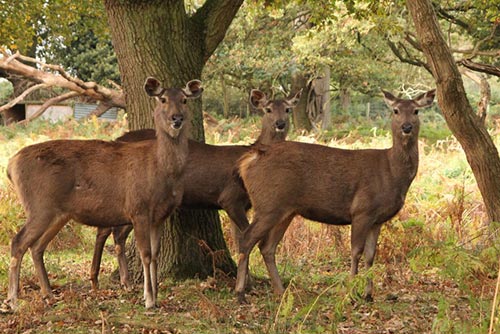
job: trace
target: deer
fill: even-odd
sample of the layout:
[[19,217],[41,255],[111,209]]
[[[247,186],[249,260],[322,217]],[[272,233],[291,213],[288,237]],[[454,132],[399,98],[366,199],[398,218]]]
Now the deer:
[[53,296],[43,258],[44,252],[48,244],[70,219],[85,225],[108,227],[132,224],[135,230],[136,242],[143,266],[145,308],[155,307],[157,295],[157,263],[161,229],[165,220],[181,202],[183,190],[182,179],[188,154],[188,127],[190,115],[186,104],[187,100],[199,97],[203,90],[200,80],[190,80],[184,88],[163,88],[159,80],[149,76],[143,85],[146,93],[157,100],[154,115],[156,140],[137,142],[118,142],[95,140],[53,140],[25,147],[9,160],[7,172],[26,214],[26,221],[24,225],[11,241],[11,258],[9,270],[9,285],[6,305],[15,310],[17,305],[21,263],[24,254],[29,247],[40,285],[42,297],[49,299]]
[[[189,151],[184,180],[184,191],[180,208],[186,209],[206,209],[225,210],[232,222],[232,228],[236,243],[239,238],[240,232],[246,229],[249,224],[246,213],[250,208],[250,201],[241,182],[232,178],[236,163],[241,156],[249,150],[251,146],[235,145],[210,145],[189,139],[188,143]],[[250,93],[249,102],[251,106],[263,113],[261,131],[259,136],[253,145],[268,145],[285,140],[289,129],[290,122],[289,118],[293,108],[297,105],[301,95],[301,90],[284,99],[268,99],[265,93],[257,89],[253,89]],[[111,227],[98,227],[90,275],[92,289],[97,291],[100,266],[104,246],[108,237],[112,232],[115,245],[115,254],[118,260],[119,273],[121,286],[127,289],[131,288],[125,251],[126,240],[133,227],[132,225]],[[154,139],[156,134],[150,129],[127,132],[116,140],[120,142],[130,142]]]
[[[364,256],[366,270],[373,266],[378,237],[383,223],[394,217],[403,206],[407,192],[418,170],[418,142],[419,124],[418,110],[432,105],[436,90],[430,90],[412,99],[401,99],[383,90],[384,101],[392,111],[391,129],[392,135],[392,147],[387,149],[370,149],[350,150],[297,142],[284,142],[265,147],[259,147],[246,153],[238,162],[238,171],[250,198],[254,213],[252,223],[241,235],[235,292],[240,303],[245,303],[245,278],[248,272],[249,254],[258,242],[269,276],[274,293],[281,295],[285,291],[278,272],[275,258],[276,248],[294,217],[298,215],[310,220],[331,225],[351,225],[351,276],[357,275],[360,258]],[[364,294],[365,301],[372,301],[373,280],[368,278]]]

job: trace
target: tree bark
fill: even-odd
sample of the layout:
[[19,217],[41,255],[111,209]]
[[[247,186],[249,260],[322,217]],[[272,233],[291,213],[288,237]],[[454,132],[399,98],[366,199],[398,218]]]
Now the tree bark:
[[[208,0],[191,18],[185,11],[183,0],[169,1],[162,0],[146,1],[120,0],[105,0],[105,5],[111,30],[113,45],[117,56],[125,98],[130,129],[133,130],[154,127],[152,118],[153,102],[143,91],[143,84],[147,76],[155,76],[166,86],[184,87],[185,83],[192,79],[200,79],[204,65],[224,36],[227,29],[243,0]],[[179,280],[196,276],[205,277],[213,273],[215,268],[227,272],[235,272],[235,266],[225,245],[217,211],[182,211],[173,214],[166,225],[163,233],[159,263],[159,279],[169,276]],[[193,139],[203,141],[204,137],[201,99],[191,101],[191,135]],[[132,242],[127,254],[132,278],[136,282],[142,281],[142,269],[139,256]],[[206,253],[208,249],[220,256],[215,263],[211,256]]]
[[308,101],[310,93],[309,92],[311,88],[307,83],[307,80],[303,73],[294,73],[292,76],[291,92],[296,92],[301,89],[303,90],[299,102],[293,110],[293,121],[294,125],[297,130],[304,130],[309,131],[313,128],[309,120],[307,112]]
[[322,92],[322,104],[323,116],[321,126],[321,130],[329,130],[332,128],[330,100],[330,83],[331,71],[329,66],[325,65],[323,69],[323,74],[324,76],[322,80],[323,81]]
[[407,6],[413,19],[422,48],[436,81],[438,101],[449,128],[462,146],[475,177],[484,202],[490,221],[500,221],[500,161],[498,152],[484,125],[474,111],[467,98],[460,73],[442,34],[432,4],[429,0],[407,0]]

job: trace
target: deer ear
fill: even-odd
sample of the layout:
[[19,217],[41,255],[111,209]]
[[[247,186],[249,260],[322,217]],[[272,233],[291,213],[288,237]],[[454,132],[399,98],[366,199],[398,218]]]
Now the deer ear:
[[384,100],[387,106],[392,110],[395,104],[398,100],[394,95],[387,91],[383,90],[382,91],[382,92],[384,96]]
[[161,84],[159,80],[153,77],[148,77],[145,82],[144,84],[144,88],[146,92],[149,96],[159,96],[163,93],[164,89],[161,86]]
[[263,107],[267,102],[267,99],[265,93],[257,89],[252,89],[250,93],[250,97],[249,99],[250,103],[254,108],[259,109]]
[[436,89],[433,89],[421,94],[415,98],[414,99],[415,102],[421,107],[427,107],[431,105],[432,105],[433,102],[435,97],[436,91]]
[[303,89],[301,89],[291,97],[286,100],[287,104],[292,107],[295,107],[298,103],[300,99]]
[[202,84],[203,83],[199,80],[195,79],[188,82],[183,90],[184,94],[189,98],[196,98],[200,96],[203,91]]

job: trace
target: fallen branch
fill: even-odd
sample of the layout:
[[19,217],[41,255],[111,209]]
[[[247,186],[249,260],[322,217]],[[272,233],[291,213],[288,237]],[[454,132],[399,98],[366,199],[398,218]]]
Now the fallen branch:
[[57,96],[46,101],[43,104],[37,111],[37,112],[30,117],[18,123],[23,124],[31,121],[37,118],[43,114],[48,108],[55,104],[63,101],[73,97],[79,96],[79,94],[75,92],[68,92],[68,93],[61,95]]
[[124,95],[121,89],[118,85],[114,84],[115,89],[111,89],[100,85],[94,82],[86,82],[78,78],[72,76],[59,65],[47,64],[36,59],[22,55],[18,52],[11,55],[4,49],[0,47],[0,69],[12,75],[19,75],[37,84],[29,88],[5,105],[0,107],[0,112],[4,112],[16,104],[23,101],[27,95],[36,90],[43,88],[56,87],[64,89],[66,91],[57,96],[46,101],[33,117],[25,121],[27,122],[39,116],[52,105],[58,102],[71,98],[81,96],[89,97],[96,101],[99,101],[99,105],[96,109],[96,113],[103,111],[102,114],[111,107],[126,108]]
[[44,88],[50,87],[48,85],[44,84],[38,84],[33,86],[32,86],[27,89],[21,94],[17,97],[11,100],[11,101],[4,105],[0,107],[0,112],[3,112],[11,108],[15,105],[23,100],[28,95],[34,91]]

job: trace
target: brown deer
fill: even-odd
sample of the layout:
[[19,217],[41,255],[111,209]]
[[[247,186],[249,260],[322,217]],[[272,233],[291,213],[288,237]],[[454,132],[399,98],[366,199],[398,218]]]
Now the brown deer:
[[155,307],[157,292],[157,260],[160,232],[166,218],[181,201],[183,189],[182,177],[188,154],[188,131],[189,117],[186,105],[187,99],[198,97],[202,91],[200,80],[190,80],[185,88],[162,88],[158,80],[150,77],[146,81],[144,87],[147,94],[158,99],[154,113],[157,140],[130,143],[110,142],[95,140],[55,140],[29,146],[19,151],[9,162],[7,171],[27,215],[26,223],[14,237],[11,244],[11,256],[7,305],[15,309],[17,303],[21,260],[29,247],[40,283],[42,296],[51,297],[51,290],[43,259],[43,254],[47,245],[64,225],[71,219],[83,224],[94,226],[116,226],[131,224],[135,227],[136,242],[142,260],[144,273],[144,295],[146,308]]
[[[190,140],[188,141],[189,153],[185,173],[184,193],[180,207],[190,209],[224,209],[236,227],[232,229],[237,241],[241,232],[249,225],[246,214],[250,206],[250,201],[241,183],[232,178],[236,163],[241,156],[249,150],[249,146],[238,146],[234,145],[222,146],[211,145]],[[289,127],[289,117],[293,108],[300,100],[301,90],[287,99],[268,100],[265,94],[259,90],[253,89],[250,94],[250,104],[263,112],[261,133],[254,144],[262,144],[267,145],[285,140]],[[96,240],[90,275],[93,289],[98,289],[98,278],[103,249],[108,237],[112,232],[115,244],[115,251],[119,265],[120,282],[122,286],[130,287],[125,251],[126,240],[132,229],[132,225],[109,228],[99,227],[97,231]],[[153,130],[140,130],[127,133],[117,139],[117,141],[137,141],[156,138]]]
[[[418,110],[431,105],[435,95],[435,90],[431,90],[411,100],[400,99],[387,92],[383,92],[386,104],[393,110],[391,127],[394,145],[388,149],[376,149],[348,150],[295,142],[285,142],[250,151],[242,157],[239,163],[239,171],[253,206],[254,216],[252,224],[243,232],[240,242],[240,253],[235,291],[240,302],[245,302],[245,278],[248,272],[249,253],[258,242],[275,293],[282,294],[284,290],[275,262],[275,252],[278,245],[294,216],[300,215],[308,219],[328,224],[341,225],[351,224],[351,275],[357,275],[360,257],[363,252],[367,270],[373,264],[378,236],[383,223],[392,218],[402,207],[409,187],[416,174],[418,166],[418,137],[419,127]],[[364,297],[368,300],[372,300],[373,281],[369,278]]]

